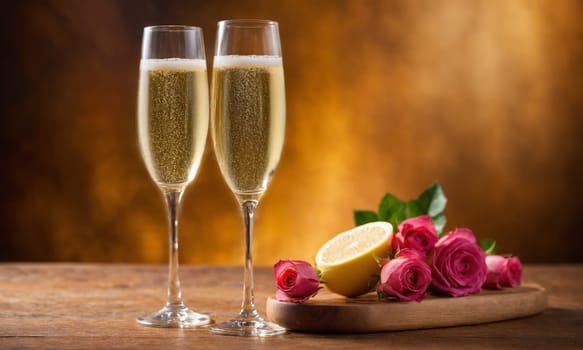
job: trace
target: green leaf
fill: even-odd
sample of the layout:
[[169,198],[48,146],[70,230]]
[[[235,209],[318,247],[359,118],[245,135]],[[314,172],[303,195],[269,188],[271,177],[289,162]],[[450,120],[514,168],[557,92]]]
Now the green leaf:
[[393,231],[396,232],[398,224],[403,221],[406,217],[406,203],[402,201],[395,196],[391,194],[386,194],[381,201],[379,205],[378,215],[378,219],[384,221],[390,222],[393,226]]
[[380,203],[379,202],[378,215],[379,219],[387,221],[394,213],[402,209],[406,204],[395,196],[389,193],[387,193],[382,199]]
[[376,290],[380,283],[380,274],[372,274],[368,282],[369,292],[377,291]]
[[358,210],[354,210],[354,214],[353,212],[354,217],[355,225],[358,226],[371,222],[377,221],[378,219],[377,215],[376,213],[372,211]]
[[490,238],[486,238],[486,239],[481,240],[480,244],[482,248],[486,253],[487,255],[491,255],[496,253],[497,249],[496,248],[496,242],[495,240]]
[[406,215],[406,207],[404,204],[401,209],[397,211],[392,215],[388,221],[392,224],[393,228],[393,232],[397,232],[398,230],[398,225],[407,218]]
[[443,212],[447,204],[447,200],[440,184],[436,182],[420,194],[416,201],[416,203],[423,214],[427,214],[433,217],[437,216]]
[[418,216],[422,215],[426,213],[422,208],[421,203],[417,200],[410,200],[406,205],[406,217],[409,218]]
[[436,230],[438,234],[438,237],[441,237],[446,223],[446,219],[445,215],[441,214],[438,215],[433,217],[432,217]]
[[446,222],[446,217],[442,214],[447,203],[447,200],[439,183],[436,182],[422,192],[418,198],[405,202],[388,192],[379,203],[378,214],[373,211],[354,210],[354,219],[356,226],[379,220],[388,222],[392,224],[394,232],[397,232],[399,224],[407,218],[415,217],[426,214],[432,217],[437,231],[440,237]]

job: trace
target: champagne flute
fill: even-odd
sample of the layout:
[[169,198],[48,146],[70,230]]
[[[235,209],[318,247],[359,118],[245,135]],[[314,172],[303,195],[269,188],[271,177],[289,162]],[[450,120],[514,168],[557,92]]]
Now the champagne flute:
[[284,333],[285,329],[260,317],[255,306],[253,290],[253,266],[252,259],[253,217],[258,202],[268,185],[279,161],[284,141],[285,125],[285,94],[283,69],[277,22],[265,20],[227,20],[218,23],[217,39],[213,64],[211,108],[211,130],[215,152],[222,175],[241,206],[244,226],[244,265],[243,300],[240,312],[237,318],[223,323],[211,325],[210,329],[213,333],[247,336],[269,336]]
[[209,112],[207,70],[202,33],[202,29],[196,27],[171,25],[173,26],[154,26],[144,28],[140,69],[138,104],[138,124],[140,149],[149,174],[160,189],[166,199],[169,219],[169,274],[166,306],[157,312],[138,318],[137,322],[146,326],[186,328],[205,325],[211,323],[210,316],[189,310],[183,302],[178,270],[178,217],[180,212],[181,200],[185,188],[195,177],[202,157],[208,131]]

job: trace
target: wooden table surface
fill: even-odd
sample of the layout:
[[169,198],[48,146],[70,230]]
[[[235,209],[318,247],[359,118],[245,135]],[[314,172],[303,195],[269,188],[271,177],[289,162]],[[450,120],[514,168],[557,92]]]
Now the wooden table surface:
[[[249,338],[213,335],[206,329],[159,329],[136,325],[135,318],[145,312],[160,308],[164,301],[167,269],[163,266],[151,265],[1,263],[0,268],[0,349],[255,349],[397,349],[401,348],[492,349],[519,348],[538,349],[583,349],[583,265],[533,265],[525,267],[524,281],[542,284],[548,290],[548,308],[541,314],[526,318],[480,325],[435,329],[367,334],[317,334],[291,333],[271,338]],[[242,269],[233,267],[182,266],[181,273],[185,302],[193,309],[210,313],[215,321],[223,321],[235,315],[240,305]],[[265,299],[274,293],[271,268],[256,268],[256,298],[259,310],[265,315]]]

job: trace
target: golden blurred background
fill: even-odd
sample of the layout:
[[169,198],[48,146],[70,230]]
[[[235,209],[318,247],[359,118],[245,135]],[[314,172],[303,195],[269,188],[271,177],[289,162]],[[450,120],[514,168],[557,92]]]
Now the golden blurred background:
[[[353,227],[352,209],[374,209],[386,191],[408,200],[433,182],[440,181],[448,198],[448,227],[472,227],[479,238],[496,238],[501,252],[518,254],[524,262],[583,262],[583,234],[578,222],[583,210],[583,2],[572,0],[315,1],[301,0],[271,1],[56,0],[52,1],[12,1],[4,4],[1,19],[2,64],[0,150],[3,186],[0,223],[0,261],[48,261],[167,262],[167,224],[162,197],[146,172],[137,145],[136,116],[137,79],[142,27],[157,24],[187,24],[203,26],[209,63],[213,53],[217,20],[232,18],[265,18],[279,20],[286,78],[287,108],[286,143],[281,163],[258,211],[255,238],[255,263],[269,266],[281,258],[312,260],[321,244],[337,233]],[[242,226],[238,206],[221,177],[209,142],[197,179],[187,191],[181,218],[181,259],[184,263],[240,265],[242,261]]]

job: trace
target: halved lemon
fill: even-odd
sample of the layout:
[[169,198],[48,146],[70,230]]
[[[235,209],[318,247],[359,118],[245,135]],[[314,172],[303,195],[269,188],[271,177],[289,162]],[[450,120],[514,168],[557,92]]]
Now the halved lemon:
[[321,273],[321,279],[330,291],[349,297],[356,297],[370,291],[376,281],[374,277],[380,275],[380,267],[377,260],[388,256],[393,236],[393,228],[390,223],[378,221],[366,224],[338,234],[323,245],[318,251],[316,257],[316,264]]

